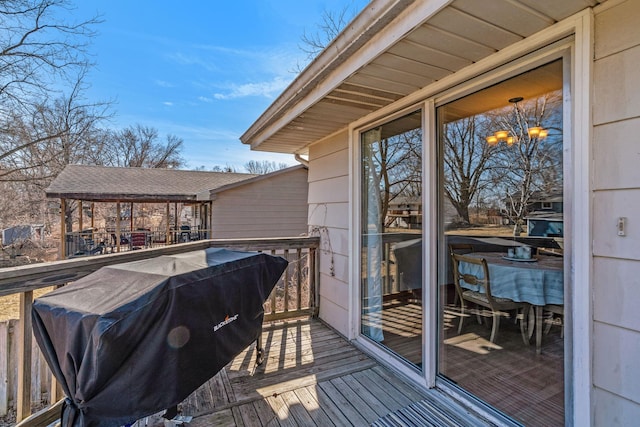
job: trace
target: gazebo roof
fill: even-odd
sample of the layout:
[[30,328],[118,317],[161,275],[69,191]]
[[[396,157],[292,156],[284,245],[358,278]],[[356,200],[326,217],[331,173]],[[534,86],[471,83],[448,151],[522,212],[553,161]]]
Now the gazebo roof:
[[46,196],[50,198],[59,198],[89,201],[166,202],[186,202],[210,199],[210,191],[225,186],[256,177],[257,174],[193,171],[170,169],[136,168],[127,168],[84,165],[67,165],[46,190]]

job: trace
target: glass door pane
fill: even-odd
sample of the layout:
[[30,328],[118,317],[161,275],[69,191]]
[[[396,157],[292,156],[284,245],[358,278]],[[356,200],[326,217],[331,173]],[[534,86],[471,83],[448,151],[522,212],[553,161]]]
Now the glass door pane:
[[361,187],[362,191],[361,212],[361,333],[399,355],[417,367],[422,367],[422,253],[422,115],[420,110],[360,134],[361,136]]
[[564,287],[563,232],[565,220],[563,210],[563,96],[562,60],[559,60],[437,108],[439,143],[439,235],[438,242],[440,305],[440,333],[438,371],[441,376],[514,419],[528,426],[564,425]]

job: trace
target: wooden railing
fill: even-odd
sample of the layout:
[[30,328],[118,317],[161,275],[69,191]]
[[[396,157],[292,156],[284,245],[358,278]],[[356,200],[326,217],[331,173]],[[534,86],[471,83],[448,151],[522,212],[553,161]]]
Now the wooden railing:
[[33,340],[32,336],[31,313],[34,290],[56,286],[62,286],[89,274],[104,266],[166,255],[181,253],[213,247],[221,247],[238,250],[257,251],[283,256],[289,261],[289,266],[277,284],[265,305],[265,322],[288,318],[316,315],[318,311],[317,300],[317,253],[320,237],[295,237],[290,238],[238,239],[223,239],[203,240],[177,245],[90,257],[84,257],[48,263],[36,264],[0,269],[0,296],[20,294],[20,318],[17,331],[18,353],[18,366],[17,395],[15,401],[17,420],[20,426],[33,426],[48,425],[59,417],[59,401],[64,397],[59,386],[52,376],[47,394],[50,407],[31,416],[31,370],[33,354],[32,349]]

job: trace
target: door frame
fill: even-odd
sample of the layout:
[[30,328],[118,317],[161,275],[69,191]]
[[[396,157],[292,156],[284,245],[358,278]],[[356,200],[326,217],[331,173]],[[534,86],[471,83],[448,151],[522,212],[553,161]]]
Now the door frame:
[[[360,119],[349,125],[349,172],[351,185],[349,191],[350,230],[349,251],[351,255],[350,270],[350,338],[382,362],[406,375],[419,386],[436,387],[437,369],[438,338],[437,291],[435,286],[423,286],[423,313],[424,369],[419,376],[402,365],[394,355],[383,351],[360,336],[360,293],[359,289],[360,265],[359,231],[360,227],[360,153],[359,149],[360,133],[373,125],[391,120],[412,108],[423,107],[423,204],[430,209],[423,209],[423,241],[430,242],[437,232],[435,179],[434,161],[436,152],[435,105],[443,100],[457,98],[479,87],[503,80],[524,70],[549,61],[553,57],[566,56],[564,75],[569,82],[570,94],[564,99],[565,137],[565,189],[570,188],[572,197],[570,203],[565,203],[565,213],[571,224],[564,229],[569,248],[565,265],[565,283],[580,285],[570,288],[572,304],[569,308],[567,329],[572,332],[565,350],[565,412],[568,425],[590,425],[592,418],[591,398],[592,394],[592,308],[590,302],[592,291],[592,248],[591,157],[592,133],[591,108],[594,42],[593,37],[594,18],[592,9],[588,8],[487,58]],[[437,283],[437,255],[434,244],[427,244],[423,247],[424,259],[424,278],[427,283]]]

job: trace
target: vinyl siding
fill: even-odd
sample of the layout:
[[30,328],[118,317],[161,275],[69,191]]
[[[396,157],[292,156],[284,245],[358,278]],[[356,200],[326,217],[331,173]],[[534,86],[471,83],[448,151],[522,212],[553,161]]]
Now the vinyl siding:
[[[640,1],[629,0],[624,2],[614,1],[597,11],[595,18],[595,47],[593,105],[593,314],[593,425],[622,426],[637,424],[640,413],[640,365],[637,360],[640,349],[640,317],[637,312],[640,305],[640,170],[640,143],[638,139],[640,132],[640,86],[638,77],[640,66]],[[627,236],[617,236],[617,217],[627,217]]]
[[320,317],[343,335],[349,336],[349,302],[350,298],[349,285],[349,177],[348,133],[344,131],[310,147],[309,154],[309,225],[322,237],[320,256]]
[[307,177],[307,170],[302,168],[230,189],[217,194],[213,203],[212,214],[212,233],[214,238],[249,238],[272,237],[287,237],[296,236],[307,233],[308,192]]

